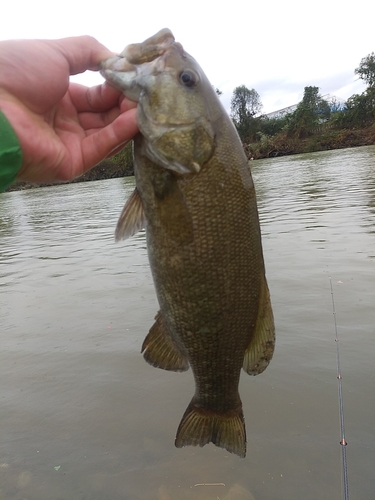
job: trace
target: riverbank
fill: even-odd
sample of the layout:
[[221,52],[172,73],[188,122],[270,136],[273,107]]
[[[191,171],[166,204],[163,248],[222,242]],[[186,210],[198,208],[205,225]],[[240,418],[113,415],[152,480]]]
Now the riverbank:
[[244,147],[247,157],[254,160],[264,158],[268,158],[295,154],[306,153],[336,149],[340,149],[370,145],[375,144],[375,123],[371,126],[366,128],[356,129],[330,129],[324,128],[321,132],[316,133],[305,139],[300,139],[293,137],[288,137],[286,133],[280,133],[275,136],[264,136],[261,141],[250,144],[244,145]]
[[[131,176],[134,175],[134,169],[132,160],[129,156],[129,145],[125,154],[121,152],[113,158],[105,159],[89,171],[81,176],[76,178],[69,182],[70,183],[84,182],[107,179]],[[66,182],[47,184],[34,184],[26,182],[16,182],[7,189],[6,192],[30,189],[37,187],[44,187],[61,184],[66,184]]]
[[[249,160],[252,160],[319,151],[348,148],[375,144],[375,123],[371,126],[366,128],[356,129],[325,129],[320,133],[316,133],[305,139],[301,139],[290,137],[285,133],[281,133],[275,136],[264,136],[261,141],[250,144],[244,144],[244,150]],[[73,183],[107,179],[130,176],[134,175],[134,170],[132,162],[130,158],[130,145],[124,151],[112,158],[104,160],[88,172],[70,182]],[[14,191],[47,186],[52,184],[34,184],[23,182],[18,182],[9,187],[6,191]]]

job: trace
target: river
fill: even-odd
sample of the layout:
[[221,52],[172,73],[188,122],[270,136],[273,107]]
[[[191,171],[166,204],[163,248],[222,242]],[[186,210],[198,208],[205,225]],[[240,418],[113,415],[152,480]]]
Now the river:
[[335,304],[342,378],[349,494],[357,500],[375,499],[375,306],[375,146],[300,155],[250,162],[257,191],[266,267],[276,323],[277,344],[274,358],[265,372],[256,378],[241,374],[240,393],[244,404],[248,441],[247,458],[241,459],[213,446],[174,448],[175,431],[194,390],[191,370],[183,374],[154,369],[144,361],[139,351],[158,309],[148,264],[144,231],[125,242],[115,244],[113,234],[117,218],[134,185],[134,178],[106,180],[0,194],[0,338],[1,344],[0,379],[0,500],[291,500],[331,500],[343,498],[335,329],[330,287],[331,279]]

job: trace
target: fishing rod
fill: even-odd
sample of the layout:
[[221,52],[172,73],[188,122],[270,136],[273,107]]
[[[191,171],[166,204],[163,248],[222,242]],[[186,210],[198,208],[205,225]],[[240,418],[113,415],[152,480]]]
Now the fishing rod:
[[339,346],[338,331],[337,326],[335,305],[333,291],[332,280],[330,276],[330,286],[332,302],[332,307],[334,319],[335,339],[336,344],[337,366],[338,391],[339,407],[341,438],[340,442],[342,453],[343,486],[344,488],[344,499],[349,500],[347,467],[346,450],[347,442],[345,437],[344,414],[343,402],[342,387],[342,378],[340,364]]

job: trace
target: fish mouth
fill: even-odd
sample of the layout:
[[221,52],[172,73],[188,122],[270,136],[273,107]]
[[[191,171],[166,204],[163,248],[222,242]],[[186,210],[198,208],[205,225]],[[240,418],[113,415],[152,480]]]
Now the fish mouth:
[[105,60],[100,63],[100,70],[103,74],[103,72],[124,72],[135,71],[135,66],[126,59],[123,55],[119,54],[119,55],[114,56]]
[[139,95],[142,89],[141,80],[151,78],[155,75],[164,71],[166,66],[165,58],[167,54],[172,48],[176,50],[183,56],[185,55],[184,49],[180,43],[176,42],[172,33],[168,28],[160,30],[157,34],[143,42],[129,45],[119,54],[102,61],[99,65],[100,72],[102,76],[120,90],[122,90],[127,97],[138,102]]
[[136,65],[132,64],[124,55],[119,55],[110,58],[104,61],[100,65],[100,72],[103,77],[116,88],[124,93],[131,100],[138,102],[143,89],[144,89],[144,82],[153,78],[154,75],[165,70],[165,62],[163,57],[156,57],[151,61]]
[[[156,69],[153,63],[150,67],[148,64],[159,60],[162,55],[175,45],[177,49],[183,52],[182,44],[176,42],[172,32],[166,28],[160,31],[142,43],[138,43],[127,45],[121,53],[102,62],[100,65],[101,74],[105,77],[114,77],[113,72],[128,73],[131,78],[139,72],[140,67],[147,67],[147,73],[151,72]],[[141,69],[140,73],[145,73]],[[164,69],[164,67],[159,69]]]
[[[128,94],[134,85],[137,75],[137,68],[133,64],[129,63],[125,57],[118,55],[119,56],[114,56],[100,63],[99,70],[100,68],[100,74],[110,83],[119,90],[120,90],[124,93],[131,99],[132,99]],[[138,102],[139,92],[135,96],[134,94],[133,99]],[[126,90],[124,91],[124,85],[126,86]]]

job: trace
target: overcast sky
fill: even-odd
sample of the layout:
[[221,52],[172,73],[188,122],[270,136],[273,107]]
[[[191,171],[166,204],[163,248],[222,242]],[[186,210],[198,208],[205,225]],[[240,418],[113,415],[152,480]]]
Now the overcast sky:
[[[332,0],[299,1],[291,0],[228,1],[194,0],[137,0],[133,2],[125,0],[11,0],[2,4],[0,39],[29,38],[56,38],[87,34],[95,37],[113,51],[119,52],[129,43],[140,42],[165,27],[170,28],[179,42],[198,61],[213,85],[223,91],[222,101],[229,111],[231,94],[235,87],[244,84],[260,93],[264,114],[297,103],[302,99],[304,86],[313,85],[320,87],[321,94],[331,93],[345,100],[354,93],[361,93],[365,87],[353,72],[362,58],[375,50],[374,21],[375,9],[371,0],[342,1]],[[88,85],[94,85],[103,81],[99,74],[90,73],[73,79]]]

